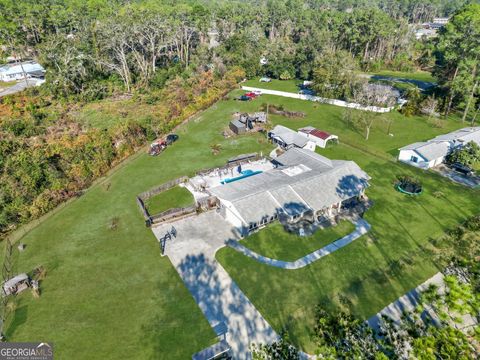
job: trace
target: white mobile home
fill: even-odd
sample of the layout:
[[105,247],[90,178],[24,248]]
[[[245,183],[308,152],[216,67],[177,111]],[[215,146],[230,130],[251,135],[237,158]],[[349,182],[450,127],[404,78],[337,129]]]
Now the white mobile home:
[[480,127],[468,127],[447,134],[438,136],[426,142],[420,142],[408,145],[399,149],[399,155],[398,159],[401,161],[420,168],[427,169],[438,165],[444,162],[447,155],[455,148],[463,146],[472,141],[476,143],[480,146]]

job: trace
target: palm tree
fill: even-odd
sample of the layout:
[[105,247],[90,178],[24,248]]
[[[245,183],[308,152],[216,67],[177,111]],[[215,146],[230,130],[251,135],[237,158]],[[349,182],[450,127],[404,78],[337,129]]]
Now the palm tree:
[[218,155],[220,153],[221,149],[221,144],[213,144],[211,145],[210,146],[210,147],[212,151],[213,155]]

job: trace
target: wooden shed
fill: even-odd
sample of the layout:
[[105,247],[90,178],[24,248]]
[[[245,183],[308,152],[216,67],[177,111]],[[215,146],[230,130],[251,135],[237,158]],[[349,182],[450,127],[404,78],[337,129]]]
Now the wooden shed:
[[232,120],[229,125],[229,127],[236,135],[243,134],[246,132],[246,125],[238,120]]

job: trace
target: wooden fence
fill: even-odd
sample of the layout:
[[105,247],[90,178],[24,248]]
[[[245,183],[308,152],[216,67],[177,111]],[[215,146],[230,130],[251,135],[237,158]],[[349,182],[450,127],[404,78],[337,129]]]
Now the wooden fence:
[[196,175],[207,175],[212,172],[215,171],[220,170],[218,171],[226,170],[248,163],[252,161],[256,161],[261,159],[262,157],[257,153],[253,154],[249,154],[249,156],[243,159],[237,159],[239,160],[234,159],[228,160],[227,164],[220,167],[211,168],[200,170],[196,172]]
[[188,182],[189,178],[185,176],[182,176],[182,177],[175,179],[160,185],[147,191],[140,194],[138,196],[143,202],[154,196],[159,194],[172,188],[182,183]]
[[173,208],[152,216],[150,218],[150,226],[169,221],[173,220],[196,214],[197,210],[197,206],[193,205],[185,208]]
[[157,214],[151,215],[145,205],[145,201],[152,197],[170,189],[180,184],[188,181],[188,177],[184,176],[158,186],[140,194],[136,197],[136,201],[145,220],[146,227],[148,227],[188,216],[195,214],[200,210],[206,211],[216,207],[219,205],[219,200],[214,196],[207,197],[197,202],[192,206],[181,208],[172,208]]

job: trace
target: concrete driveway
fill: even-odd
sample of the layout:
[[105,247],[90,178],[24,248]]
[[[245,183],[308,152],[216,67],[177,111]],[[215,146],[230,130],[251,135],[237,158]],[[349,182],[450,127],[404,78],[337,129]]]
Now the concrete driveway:
[[32,78],[34,79],[28,79],[27,81],[23,80],[20,81],[12,86],[7,88],[0,91],[0,97],[1,97],[17,93],[18,92],[22,91],[28,87],[32,87],[37,86],[43,83],[44,81],[45,80],[36,79]]
[[228,329],[226,339],[232,349],[235,359],[251,359],[249,348],[251,343],[269,343],[275,341],[278,337],[276,333],[234,282],[225,270],[215,259],[215,254],[218,249],[224,246],[227,239],[238,239],[235,231],[221,216],[214,211],[210,211],[196,216],[186,218],[170,224],[163,224],[152,229],[157,239],[161,238],[174,226],[177,232],[176,238],[166,243],[165,253],[169,258],[212,327],[217,329],[220,322],[226,324]]
[[472,188],[480,187],[480,176],[477,175],[471,176],[464,175],[458,172],[457,172],[442,164],[432,168],[432,170],[453,181]]

